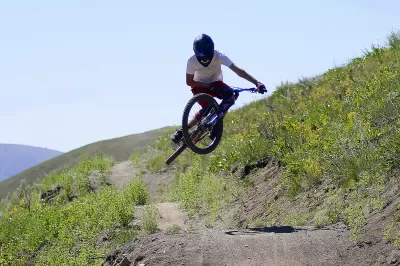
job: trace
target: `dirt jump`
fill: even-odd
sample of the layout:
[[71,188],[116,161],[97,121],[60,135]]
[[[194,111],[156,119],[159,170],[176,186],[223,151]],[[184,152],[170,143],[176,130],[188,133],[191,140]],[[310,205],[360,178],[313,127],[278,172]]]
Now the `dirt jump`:
[[[105,259],[102,265],[119,266],[134,265],[138,266],[185,265],[201,266],[222,265],[296,265],[400,265],[400,251],[394,248],[392,243],[383,240],[380,229],[385,225],[385,216],[396,209],[398,201],[394,201],[388,205],[383,213],[378,213],[370,218],[362,230],[362,236],[358,242],[350,241],[350,230],[344,225],[340,224],[319,228],[312,226],[290,226],[254,227],[243,229],[222,229],[199,227],[193,229],[185,213],[179,207],[179,203],[167,202],[155,202],[160,214],[158,222],[158,232],[150,235],[136,237],[133,241],[114,249]],[[169,172],[153,174],[144,174],[143,180],[148,184],[152,199],[157,201],[160,196],[158,192],[161,187],[171,181],[174,177]],[[115,166],[110,177],[110,182],[122,186],[127,183],[136,171],[128,161]],[[257,210],[254,198],[263,199],[267,194],[262,191],[263,181],[255,176],[253,179],[260,189],[246,199],[255,204],[248,204],[242,215],[254,215]],[[268,162],[259,166],[272,175],[279,174],[278,165]],[[269,185],[265,184],[265,190],[269,190]],[[170,230],[174,228],[179,230]]]

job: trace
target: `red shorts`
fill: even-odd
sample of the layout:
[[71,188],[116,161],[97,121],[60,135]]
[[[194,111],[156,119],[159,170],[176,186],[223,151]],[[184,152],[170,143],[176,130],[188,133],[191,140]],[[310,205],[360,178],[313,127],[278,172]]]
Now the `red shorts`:
[[[192,87],[191,90],[194,96],[200,93],[206,93],[214,97],[216,97],[219,99],[223,99],[223,96],[221,95],[219,95],[212,91],[208,88],[202,87]],[[213,83],[218,86],[220,88],[226,88],[226,89],[230,88],[228,85],[221,81],[217,81]]]
[[[205,93],[222,100],[224,97],[224,95],[223,94],[219,94],[215,92],[210,90],[209,88],[201,87],[191,87],[191,90],[194,96],[195,95],[202,93]],[[217,81],[213,83],[219,87],[219,88],[224,89],[229,89],[230,87],[228,85],[221,81]],[[199,100],[199,103],[203,108],[206,104],[206,102],[200,101]]]

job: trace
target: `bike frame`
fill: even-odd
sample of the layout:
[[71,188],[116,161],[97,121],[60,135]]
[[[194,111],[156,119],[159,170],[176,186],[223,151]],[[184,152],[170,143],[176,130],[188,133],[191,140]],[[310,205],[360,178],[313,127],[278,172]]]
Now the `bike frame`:
[[[183,141],[180,145],[170,157],[166,160],[166,164],[168,165],[188,147],[188,145]],[[218,112],[220,113],[214,114],[210,117],[212,118],[206,118],[205,120],[207,124],[214,126],[219,120],[219,119],[223,119],[224,113],[222,112]],[[258,92],[257,88],[244,88],[234,87],[230,87],[234,92],[239,93],[244,91],[248,91],[252,93],[256,93]],[[267,92],[266,90],[263,92]],[[211,121],[209,122],[206,121]]]
[[[248,91],[253,93],[257,93],[259,91],[255,88],[246,88],[230,87],[235,92],[239,93],[244,91]],[[223,112],[219,112],[219,113],[212,116],[210,120],[211,125],[215,125],[215,124],[224,114]]]

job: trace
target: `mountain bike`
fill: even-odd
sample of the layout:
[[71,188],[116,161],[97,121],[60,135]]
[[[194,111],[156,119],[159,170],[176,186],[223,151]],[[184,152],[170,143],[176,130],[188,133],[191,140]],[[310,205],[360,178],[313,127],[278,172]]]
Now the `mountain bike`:
[[[208,154],[215,150],[221,140],[223,131],[223,119],[227,111],[222,108],[213,97],[205,93],[201,93],[194,96],[188,101],[184,109],[182,119],[182,125],[183,137],[178,144],[174,152],[165,162],[168,166],[170,164],[188,147],[197,154],[202,155]],[[247,91],[252,93],[256,93],[258,92],[257,88],[243,88],[231,87],[238,95],[240,92]],[[190,126],[191,122],[194,118],[197,122],[194,126]],[[265,89],[264,92],[268,92]]]

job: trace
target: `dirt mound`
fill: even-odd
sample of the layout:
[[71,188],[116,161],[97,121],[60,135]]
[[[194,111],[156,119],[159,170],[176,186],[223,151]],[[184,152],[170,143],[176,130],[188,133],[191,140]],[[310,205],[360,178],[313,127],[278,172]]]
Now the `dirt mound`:
[[342,247],[347,245],[346,241],[347,231],[342,228],[328,228],[324,230],[318,230],[312,227],[280,227],[257,228],[238,230],[204,230],[196,232],[181,234],[168,234],[161,233],[137,239],[125,246],[112,252],[107,258],[103,265],[117,265],[124,260],[127,265],[191,265],[308,265],[343,265],[342,255]]
[[158,223],[158,226],[161,230],[166,231],[170,230],[173,228],[175,228],[186,231],[188,228],[184,221],[188,220],[186,215],[183,211],[179,209],[179,205],[178,203],[170,202],[165,202],[163,203],[158,203],[156,206],[158,207],[160,215],[160,219]]
[[236,226],[245,228],[249,218],[255,219],[266,214],[265,209],[265,203],[271,200],[276,200],[280,192],[276,188],[283,171],[280,162],[273,159],[273,158],[268,157],[259,160],[255,164],[251,164],[245,167],[241,172],[240,177],[245,178],[253,172],[251,178],[252,185],[244,196],[239,200],[243,200],[243,203],[239,204],[235,216],[237,222]]
[[[186,216],[179,210],[177,203],[158,203],[156,205],[160,212],[160,219],[157,227],[163,231],[149,236],[140,237],[120,248],[116,249],[108,255],[103,265],[244,265],[339,265],[342,261],[341,248],[350,245],[348,238],[348,233],[345,227],[333,227],[317,230],[313,227],[292,227],[288,226],[256,228],[235,230],[207,229],[188,232],[185,227]],[[262,215],[265,211],[263,204],[266,200],[275,198],[278,192],[274,190],[277,181],[282,173],[279,163],[270,158],[265,158],[238,171],[239,177],[244,178],[251,174],[254,190],[250,189],[245,197],[244,203],[237,208],[236,215],[239,219],[239,224],[243,224],[247,217],[256,217]],[[153,199],[159,199],[160,189],[173,179],[173,175],[166,173],[144,174],[144,180],[149,186]],[[122,185],[127,179],[127,172],[133,173],[129,163],[124,163],[113,170],[114,176],[110,179]],[[167,230],[173,226],[183,229],[175,231]]]

